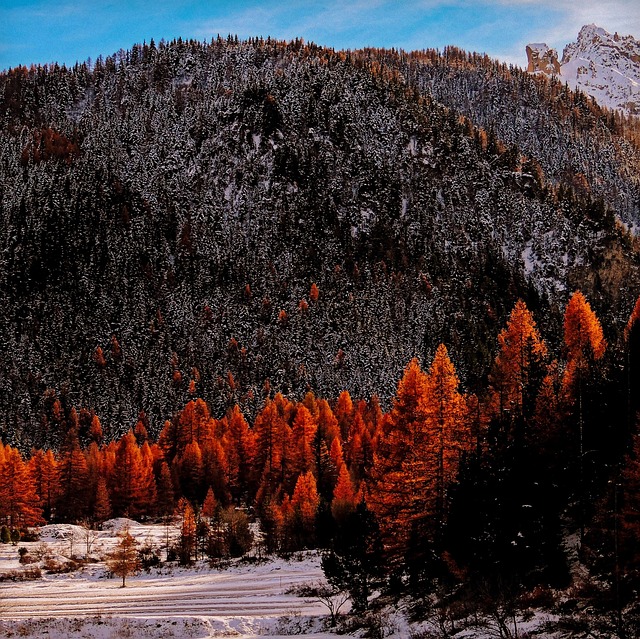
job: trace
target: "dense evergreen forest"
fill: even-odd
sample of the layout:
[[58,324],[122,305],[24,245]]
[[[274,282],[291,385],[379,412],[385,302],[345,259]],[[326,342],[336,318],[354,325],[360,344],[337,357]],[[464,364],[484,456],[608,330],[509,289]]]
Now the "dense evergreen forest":
[[389,411],[383,412],[376,397],[356,400],[345,390],[331,403],[308,392],[300,403],[265,388],[263,403],[251,427],[237,405],[215,418],[197,392],[197,380],[190,381],[191,400],[165,424],[156,442],[149,436],[145,414],[121,439],[105,442],[99,417],[86,409],[76,410],[52,395],[47,406],[47,422],[61,442],[59,452],[34,448],[26,462],[18,449],[0,444],[0,516],[5,523],[3,539],[18,539],[27,527],[47,522],[81,522],[94,526],[113,516],[179,521],[180,541],[166,553],[185,564],[204,556],[212,560],[244,554],[252,545],[249,520],[259,522],[263,552],[289,553],[308,548],[323,548],[323,569],[335,592],[348,591],[356,614],[367,610],[374,590],[392,598],[405,597],[416,620],[440,610],[445,628],[468,622],[475,612],[506,620],[527,607],[542,607],[562,614],[567,630],[595,629],[630,638],[639,626],[640,553],[640,437],[637,427],[640,369],[640,298],[618,343],[607,345],[601,324],[582,293],[574,292],[564,311],[561,358],[548,347],[524,301],[518,301],[500,333],[488,383],[479,395],[464,393],[445,344],[440,345],[425,372],[416,358],[407,364]]
[[526,301],[556,351],[562,341],[562,311],[572,290],[582,289],[602,319],[609,343],[616,343],[639,291],[637,241],[631,229],[640,221],[638,126],[556,83],[457,49],[411,53],[380,50],[338,52],[305,43],[226,39],[203,43],[178,41],[139,45],[90,64],[12,69],[0,76],[0,340],[0,424],[3,441],[27,453],[32,446],[58,448],[62,441],[49,412],[57,398],[63,407],[80,406],[99,415],[107,441],[132,429],[143,410],[153,438],[190,397],[191,381],[217,416],[238,403],[251,420],[262,407],[264,384],[298,402],[310,391],[328,399],[347,389],[354,397],[378,396],[385,411],[406,363],[416,356],[431,362],[439,343],[446,343],[466,392],[479,393],[486,385],[496,350],[495,337],[518,298]]
[[8,523],[4,536],[44,521],[102,521],[113,515],[183,520],[179,560],[241,554],[249,542],[238,533],[254,517],[269,553],[320,546],[329,583],[349,591],[355,611],[367,609],[371,592],[407,597],[416,618],[437,607],[444,629],[479,610],[496,615],[502,636],[510,635],[505,621],[522,602],[554,609],[578,633],[594,627],[629,638],[639,625],[640,443],[637,428],[640,370],[639,245],[634,231],[640,223],[640,125],[557,83],[461,50],[339,52],[303,43],[219,38],[210,42],[149,43],[76,67],[18,67],[0,76],[0,516]]

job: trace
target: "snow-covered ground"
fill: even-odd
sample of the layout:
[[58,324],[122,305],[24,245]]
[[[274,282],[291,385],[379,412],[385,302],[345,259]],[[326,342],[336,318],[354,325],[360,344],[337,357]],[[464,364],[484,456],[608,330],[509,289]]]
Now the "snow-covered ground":
[[[0,581],[0,637],[17,637],[58,639],[165,638],[203,639],[210,637],[281,637],[302,634],[311,639],[335,639],[336,635],[328,632],[328,610],[321,602],[292,595],[297,586],[319,584],[324,581],[318,552],[302,553],[291,559],[271,558],[267,560],[231,561],[219,567],[211,567],[204,560],[190,567],[180,567],[170,564],[127,578],[127,588],[121,588],[121,579],[108,577],[103,559],[117,541],[117,532],[126,525],[142,547],[148,545],[159,551],[163,559],[166,546],[179,534],[173,526],[146,525],[118,518],[107,523],[102,530],[89,532],[81,527],[61,524],[41,527],[39,541],[14,545],[0,543],[0,575],[19,572],[38,566],[42,571],[41,578],[30,581]],[[439,616],[410,626],[402,612],[393,606],[378,612],[377,635],[392,639],[406,639],[412,636],[440,636]],[[552,616],[536,612],[525,619],[518,619],[519,631],[531,637],[556,637],[546,631]],[[93,558],[77,571],[60,574],[47,573],[45,554],[51,562],[65,563],[72,556]],[[482,627],[457,627],[459,639],[489,639],[498,635],[491,618]],[[27,548],[30,556],[40,558],[37,564],[21,565],[18,560],[19,547]]]
[[[0,584],[0,636],[65,638],[70,637],[192,637],[231,636],[252,637],[265,635],[278,636],[308,632],[317,639],[336,636],[320,632],[328,610],[321,604],[286,593],[297,585],[323,581],[319,558],[313,552],[291,560],[275,559],[257,563],[234,562],[219,570],[201,562],[189,568],[159,568],[127,579],[127,587],[123,589],[119,578],[107,578],[102,559],[116,541],[115,534],[126,521],[114,519],[93,541],[90,555],[98,561],[86,565],[78,571],[66,574],[48,574],[43,570],[41,579],[30,581],[5,581]],[[59,562],[74,554],[82,557],[86,553],[87,532],[81,528],[67,524],[42,527],[40,542],[21,543],[17,546],[0,544],[0,574],[26,569],[18,563],[18,547],[25,546],[31,554],[46,551]],[[142,545],[148,543],[160,548],[165,547],[167,531],[171,537],[177,532],[162,525],[143,525],[128,521],[131,533]]]

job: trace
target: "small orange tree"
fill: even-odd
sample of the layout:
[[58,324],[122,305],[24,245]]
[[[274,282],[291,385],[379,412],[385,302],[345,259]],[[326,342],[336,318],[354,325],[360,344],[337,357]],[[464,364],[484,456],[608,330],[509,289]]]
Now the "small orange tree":
[[506,327],[499,333],[498,340],[500,350],[495,360],[491,374],[492,402],[492,412],[499,414],[506,410],[513,411],[519,416],[525,411],[530,392],[529,385],[536,372],[542,373],[544,360],[547,354],[547,348],[540,336],[532,315],[523,301],[519,299],[512,311]]
[[126,578],[131,575],[136,574],[140,569],[140,563],[137,548],[138,541],[131,535],[128,527],[124,527],[118,534],[118,543],[113,551],[108,556],[106,562],[107,568],[114,574],[122,578],[122,587],[126,587]]

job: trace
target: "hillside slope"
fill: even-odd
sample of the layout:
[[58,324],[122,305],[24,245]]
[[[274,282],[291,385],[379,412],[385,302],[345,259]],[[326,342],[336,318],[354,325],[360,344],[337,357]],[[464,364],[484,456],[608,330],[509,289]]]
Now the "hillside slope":
[[[560,118],[547,83],[472,63],[465,55],[408,57],[392,52],[339,53],[298,43],[228,41],[141,46],[88,67],[16,69],[1,77],[0,217],[0,408],[5,438],[24,447],[46,444],[53,437],[41,419],[56,393],[63,402],[96,410],[108,434],[123,433],[144,409],[154,433],[189,396],[190,379],[217,414],[238,400],[251,412],[262,403],[264,383],[297,397],[309,388],[328,398],[347,388],[358,397],[377,393],[387,402],[405,364],[414,354],[429,360],[439,342],[445,341],[469,389],[486,374],[497,329],[516,299],[523,296],[552,335],[559,322],[559,308],[573,288],[582,287],[602,313],[613,319],[626,317],[638,292],[638,257],[634,241],[616,221],[616,215],[632,224],[638,218],[636,146],[611,122],[577,103],[571,117]],[[567,164],[547,172],[557,155],[572,153],[604,178],[601,188],[586,174],[587,189]],[[522,90],[505,99],[531,102],[511,116],[489,98],[518,81]],[[468,99],[453,105],[461,91]]]

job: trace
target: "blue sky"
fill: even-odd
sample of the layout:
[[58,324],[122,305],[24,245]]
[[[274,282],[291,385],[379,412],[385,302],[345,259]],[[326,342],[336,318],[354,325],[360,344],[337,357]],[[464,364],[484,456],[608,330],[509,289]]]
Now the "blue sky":
[[611,32],[630,33],[640,39],[640,1],[632,0],[421,0],[326,0],[322,2],[305,0],[247,0],[243,1],[197,0],[87,0],[72,2],[65,0],[0,0],[0,70],[22,64],[58,62],[69,64],[126,49],[136,42],[184,37],[201,40],[230,33],[244,37],[259,35],[287,39],[296,37],[337,48],[358,48],[364,46],[394,47],[409,50],[454,44],[468,50],[483,52],[514,64],[525,65],[524,46],[530,42],[546,42],[561,54],[564,45],[575,38],[581,26],[593,22]]

